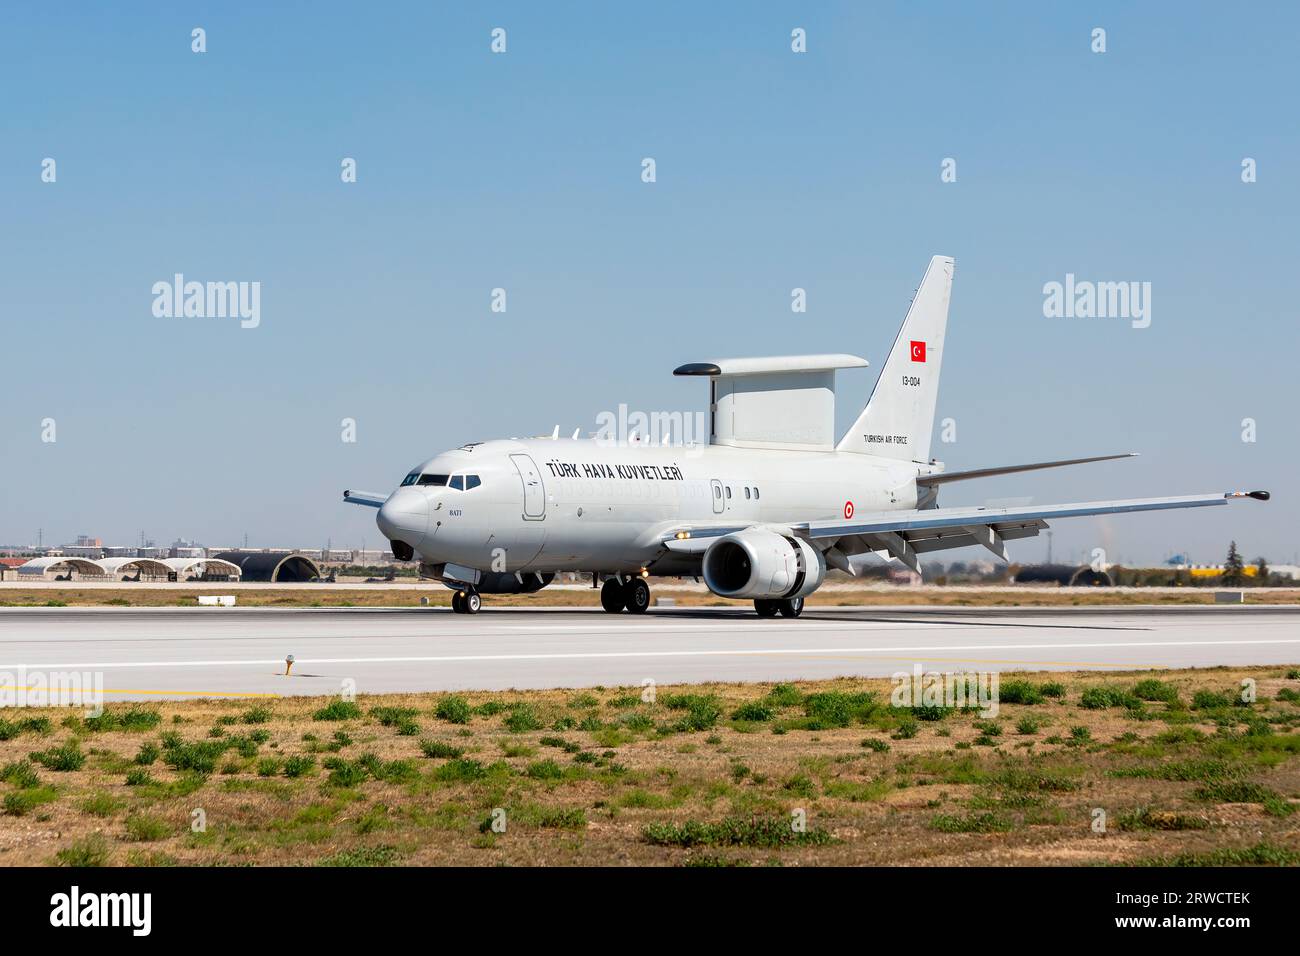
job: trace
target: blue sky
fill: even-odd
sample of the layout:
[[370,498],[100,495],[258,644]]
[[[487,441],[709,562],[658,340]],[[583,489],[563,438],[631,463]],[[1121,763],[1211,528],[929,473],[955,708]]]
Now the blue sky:
[[[934,451],[953,468],[1137,450],[1142,459],[945,488],[944,505],[1025,496],[1044,502],[1267,487],[1276,499],[1206,512],[1063,522],[1055,530],[1058,557],[1106,546],[1110,560],[1157,561],[1175,549],[1214,562],[1234,536],[1247,554],[1291,562],[1297,546],[1295,386],[1297,161],[1295,7],[1192,4],[527,4],[133,3],[121,9],[9,5],[0,16],[0,75],[8,92],[0,123],[0,286],[4,311],[0,542],[63,541],[82,531],[119,543],[186,536],[217,544],[377,546],[372,512],[339,503],[342,487],[387,491],[415,461],[468,440],[594,427],[602,409],[695,410],[705,401],[702,385],[670,376],[680,362],[730,355],[847,350],[869,358],[873,371],[841,373],[840,423],[846,428],[866,397],[929,255],[958,260],[939,415],[956,419],[958,440]],[[234,320],[154,318],[150,286],[179,272],[191,279],[262,282],[261,326],[242,330]],[[1070,272],[1082,279],[1152,283],[1152,322],[1044,318],[1042,286]],[[488,51],[493,27],[507,29],[508,53]],[[357,159],[358,183],[340,182],[341,158]],[[807,289],[808,313],[790,313],[793,287]],[[489,312],[492,288],[507,289],[508,312]],[[340,442],[341,418],[357,419],[358,442]],[[792,28],[807,30],[808,53],[790,52]],[[1090,52],[1092,28],[1107,29],[1107,53]],[[1042,540],[1015,547],[1018,559],[1041,558]],[[1241,183],[1242,158],[1257,160],[1258,182]],[[190,52],[193,27],[207,30],[207,53]],[[640,181],[642,157],[656,159],[657,183]],[[957,182],[939,181],[944,157],[957,160]],[[57,160],[57,183],[41,182],[43,158]],[[1241,442],[1241,420],[1256,419],[1258,441]],[[41,442],[42,419],[57,421],[57,443]]]

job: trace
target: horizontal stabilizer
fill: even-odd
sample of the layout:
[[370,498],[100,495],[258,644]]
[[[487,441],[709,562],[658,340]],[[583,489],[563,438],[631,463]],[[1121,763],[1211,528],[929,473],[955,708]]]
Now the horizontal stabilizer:
[[343,494],[343,500],[346,502],[376,508],[381,507],[387,499],[387,496],[379,494],[357,491],[345,490]]
[[927,485],[931,486],[956,481],[967,480],[1072,465],[1120,459],[1130,457],[1136,457],[1138,453],[1124,453],[1111,455],[994,467],[953,472],[943,472],[919,476],[916,480],[918,485]]

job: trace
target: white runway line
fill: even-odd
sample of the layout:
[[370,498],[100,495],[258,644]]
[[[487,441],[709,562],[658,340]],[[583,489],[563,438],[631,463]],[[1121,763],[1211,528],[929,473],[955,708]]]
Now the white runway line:
[[[941,652],[1106,649],[1136,648],[1214,647],[1300,645],[1300,639],[1282,639],[1211,641],[1082,642],[1027,644],[977,644],[876,647],[732,649],[473,655],[318,658],[297,658],[295,664],[437,663],[693,657],[708,657],[842,654],[908,654]],[[18,669],[56,669],[60,668],[94,670],[116,668],[245,666],[284,665],[284,658],[266,659],[189,661],[151,661],[74,663],[70,662],[46,663],[0,664],[0,670]]]

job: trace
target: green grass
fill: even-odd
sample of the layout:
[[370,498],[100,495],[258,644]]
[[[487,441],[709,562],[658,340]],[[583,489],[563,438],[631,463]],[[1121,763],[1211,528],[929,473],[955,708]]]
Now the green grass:
[[457,695],[449,695],[440,699],[434,711],[435,717],[453,724],[468,724],[471,716],[471,709],[468,703],[464,698]]
[[453,759],[463,757],[464,749],[439,741],[425,738],[418,741],[421,751],[425,757],[445,759]]
[[1014,825],[1010,818],[995,812],[987,811],[967,814],[937,814],[930,821],[930,828],[943,833],[980,833],[1003,832],[1011,830]]
[[52,802],[58,799],[58,792],[51,786],[36,786],[30,788],[12,791],[5,794],[3,801],[3,811],[6,815],[17,816],[23,816],[43,804]]
[[1209,822],[1202,817],[1173,811],[1156,811],[1149,807],[1140,807],[1120,814],[1117,820],[1118,829],[1125,831],[1151,831],[1155,830],[1166,831],[1201,830],[1209,828]]
[[818,846],[832,843],[832,838],[827,831],[815,827],[800,831],[796,830],[788,818],[729,817],[717,822],[687,821],[679,824],[665,823],[648,824],[641,832],[645,841],[654,845],[684,847],[707,846],[729,846],[775,848],[795,846]]
[[1155,678],[1147,678],[1138,682],[1133,689],[1133,695],[1141,700],[1167,703],[1171,704],[1179,700],[1177,688],[1173,685]]
[[1042,703],[1045,698],[1041,687],[1027,680],[1011,680],[999,683],[998,697],[999,703],[1006,704],[1035,705]]
[[97,817],[105,818],[113,816],[123,807],[124,802],[106,792],[100,791],[94,793],[87,797],[81,802],[80,807],[83,811]]
[[257,705],[243,712],[239,718],[242,723],[247,724],[261,724],[269,722],[273,715],[271,709],[262,705]]
[[520,704],[511,707],[504,721],[504,726],[509,732],[519,734],[543,729],[545,725],[530,705]]
[[107,841],[101,834],[93,834],[83,839],[75,841],[67,847],[58,851],[55,856],[55,861],[58,865],[77,868],[100,867],[107,865],[109,854]]
[[1193,696],[1192,706],[1198,710],[1209,710],[1229,707],[1233,706],[1235,697],[1227,693],[1204,690],[1199,690]]
[[314,712],[313,719],[319,721],[341,721],[361,718],[362,713],[359,707],[354,701],[336,700]]
[[1134,708],[1140,706],[1140,700],[1130,692],[1122,688],[1114,686],[1099,686],[1087,688],[1081,695],[1079,705],[1085,709],[1103,709],[1119,707]]
[[40,779],[29,760],[19,760],[6,765],[0,770],[0,779],[20,789],[29,789],[40,785]]
[[1185,867],[1270,866],[1300,866],[1300,852],[1265,841],[1245,848],[1227,848],[1208,851],[1145,858],[1120,864],[1124,866]]
[[58,747],[53,747],[43,751],[34,752],[30,754],[31,759],[52,771],[65,772],[80,770],[85,764],[85,756],[80,750],[76,740],[70,740]]
[[760,700],[747,702],[734,709],[730,719],[751,722],[764,722],[772,720],[777,712],[777,708],[771,704]]
[[477,760],[457,757],[452,759],[437,768],[434,772],[434,779],[445,782],[471,782],[481,779],[487,775],[486,769],[482,763]]
[[806,695],[803,700],[804,712],[809,719],[804,729],[818,730],[850,726],[853,722],[864,722],[880,707],[875,694],[866,692],[852,693],[831,691]]
[[777,708],[799,706],[803,701],[804,695],[799,689],[790,684],[781,683],[773,686],[764,699],[770,705]]
[[49,719],[43,718],[25,718],[13,721],[5,719],[0,719],[0,741],[11,740],[24,733],[41,734],[48,733],[52,728]]
[[151,709],[137,706],[133,706],[124,710],[105,710],[99,717],[86,717],[83,722],[86,729],[94,732],[117,731],[145,731],[153,729],[161,723],[161,713]]
[[289,756],[285,761],[283,771],[285,776],[291,778],[301,777],[311,771],[315,764],[315,758],[304,755]]
[[141,813],[132,813],[126,818],[125,825],[128,840],[135,842],[150,842],[162,839],[170,834],[170,828],[164,820]]
[[374,847],[362,847],[340,851],[318,861],[317,865],[324,867],[384,867],[397,865],[400,860],[400,854],[394,846],[382,844]]

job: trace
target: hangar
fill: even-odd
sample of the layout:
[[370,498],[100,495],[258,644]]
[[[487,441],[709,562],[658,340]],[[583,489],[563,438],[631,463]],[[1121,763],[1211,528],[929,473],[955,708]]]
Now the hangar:
[[178,581],[189,580],[191,576],[201,580],[237,580],[241,578],[241,568],[232,562],[216,558],[191,557],[193,558],[175,558],[165,559],[162,563],[166,565]]
[[161,560],[150,558],[103,558],[94,562],[102,569],[102,573],[109,577],[124,580],[167,579],[171,569]]
[[219,559],[198,557],[166,559],[140,558],[106,558],[94,560],[80,557],[51,556],[32,559],[16,568],[20,576],[43,577],[50,574],[70,580],[74,574],[85,578],[134,581],[149,580],[177,581],[194,580],[238,580],[241,576],[241,568],[232,562]]
[[62,556],[49,556],[31,559],[17,568],[19,576],[44,576],[48,573],[54,573],[58,576],[66,575],[67,579],[71,580],[74,573],[82,576],[98,578],[105,576],[105,569],[95,561],[85,558]]
[[218,553],[217,559],[237,566],[244,582],[307,582],[320,579],[322,575],[319,567],[312,559],[301,553],[289,551],[245,551],[233,550]]

